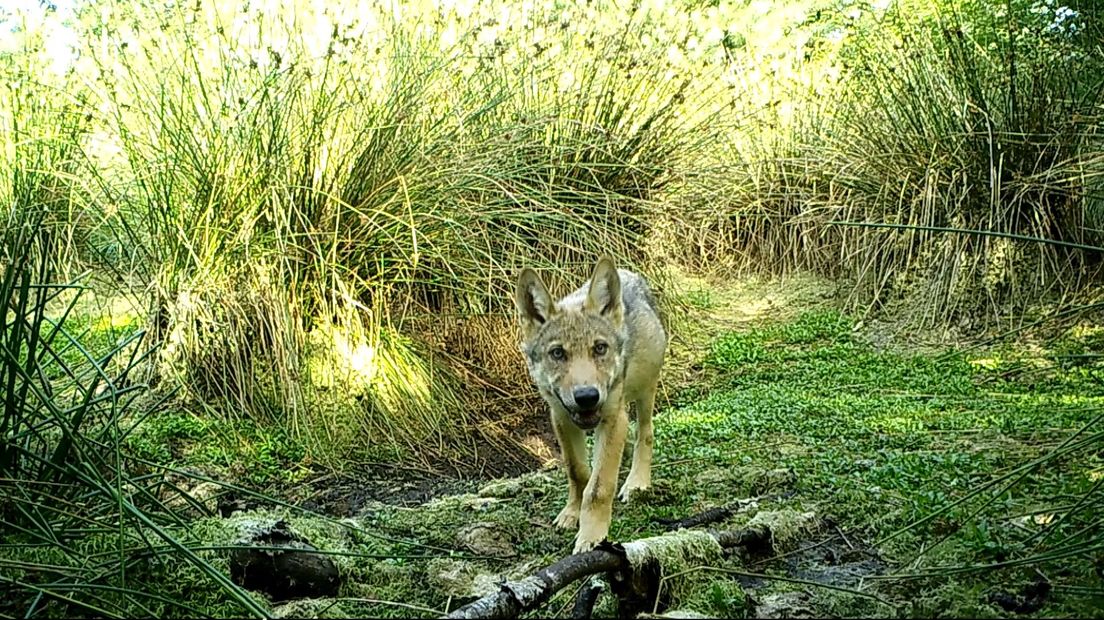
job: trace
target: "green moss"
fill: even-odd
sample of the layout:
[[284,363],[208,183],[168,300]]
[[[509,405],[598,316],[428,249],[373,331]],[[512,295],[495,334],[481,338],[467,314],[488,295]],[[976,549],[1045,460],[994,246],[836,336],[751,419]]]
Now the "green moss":
[[348,618],[354,616],[345,607],[343,602],[339,599],[301,599],[281,604],[273,607],[272,614],[274,618]]
[[555,490],[556,483],[553,477],[544,472],[534,472],[516,477],[498,480],[485,485],[478,491],[478,496],[505,499],[511,499],[526,495],[531,496],[543,495]]
[[786,551],[792,548],[798,543],[816,533],[820,525],[814,512],[800,512],[790,509],[775,511],[761,511],[755,514],[747,523],[747,528],[755,528],[766,527],[770,531],[772,545],[776,551]]
[[[18,580],[72,597],[75,592],[56,580],[54,573],[10,569],[4,560],[32,564],[69,567],[69,575],[75,579],[94,580],[105,588],[95,600],[75,596],[102,608],[113,609],[125,617],[190,617],[198,615],[210,617],[233,618],[247,617],[248,613],[222,586],[216,583],[199,566],[172,553],[140,554],[135,551],[144,550],[138,530],[130,528],[125,538],[111,531],[94,534],[69,543],[69,553],[59,547],[9,547],[0,552],[0,578]],[[47,617],[68,617],[88,615],[88,611],[78,606],[68,606],[61,600],[48,597],[38,602]],[[229,563],[224,552],[208,550],[195,551],[202,562],[223,573],[229,573]],[[190,547],[205,547],[189,530],[173,527],[162,529],[163,533]],[[26,599],[21,598],[27,590],[8,590],[8,599],[0,603],[0,611],[7,604],[29,604],[34,597],[33,593]],[[151,530],[142,530],[140,535],[153,546],[165,550],[165,545],[160,536]],[[125,573],[110,570],[112,563],[121,558],[130,559]],[[244,593],[263,607],[269,603],[259,593]]]
[[716,560],[721,556],[722,550],[715,538],[707,532],[696,530],[682,530],[665,535],[625,543],[624,548],[627,560],[637,570],[644,566],[651,564],[661,566],[665,573],[679,572],[692,565],[705,564]]

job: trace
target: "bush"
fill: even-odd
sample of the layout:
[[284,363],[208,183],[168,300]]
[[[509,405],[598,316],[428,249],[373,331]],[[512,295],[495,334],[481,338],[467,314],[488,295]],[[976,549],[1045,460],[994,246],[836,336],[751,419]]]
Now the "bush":
[[[512,312],[513,275],[524,265],[544,270],[555,286],[588,270],[599,255],[612,255],[625,265],[642,266],[652,218],[718,129],[685,77],[671,79],[667,65],[629,35],[638,27],[654,27],[654,14],[625,11],[626,21],[582,22],[592,11],[579,6],[521,14],[525,26],[453,15],[449,8],[418,6],[398,24],[377,6],[378,28],[293,7],[271,14],[234,9],[229,23],[213,4],[154,11],[115,2],[113,12],[83,15],[88,30],[118,45],[84,70],[97,76],[109,114],[100,127],[120,154],[98,168],[91,210],[116,237],[108,246],[134,248],[131,280],[152,287],[151,330],[161,348],[161,375],[180,381],[189,396],[226,414],[291,429],[321,460],[334,465],[357,458],[416,459],[434,469],[445,459],[471,464],[471,413],[487,409],[483,396],[470,389],[457,392],[459,369],[431,350],[413,318]],[[329,37],[295,36],[297,17],[328,25]],[[265,50],[249,35],[253,26],[273,33]],[[139,40],[137,25],[160,21],[165,27]],[[564,63],[589,67],[576,75]]]
[[[992,12],[990,4],[967,1],[938,4],[901,3],[883,15],[873,13],[838,31],[843,41],[832,60],[843,68],[830,96],[800,101],[782,134],[763,130],[747,149],[755,149],[735,175],[730,225],[748,260],[778,270],[805,268],[854,280],[859,304],[876,306],[904,298],[920,304],[917,320],[928,325],[952,323],[963,317],[1003,317],[1008,309],[1021,311],[1048,292],[1074,289],[1092,280],[1098,253],[1035,240],[1084,244],[1095,239],[1092,222],[1102,172],[1099,134],[1103,58],[1086,33],[1099,22],[1093,6],[1054,8],[1048,3],[1011,2]],[[952,233],[961,230],[991,232],[995,235]]]

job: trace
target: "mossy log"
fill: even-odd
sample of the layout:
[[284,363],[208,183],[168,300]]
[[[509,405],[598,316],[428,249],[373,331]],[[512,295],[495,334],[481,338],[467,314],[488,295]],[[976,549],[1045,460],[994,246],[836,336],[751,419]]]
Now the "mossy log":
[[279,521],[270,526],[251,533],[248,539],[239,541],[238,546],[231,554],[231,575],[235,582],[248,589],[261,591],[269,595],[274,602],[298,598],[311,598],[333,596],[337,594],[341,584],[339,572],[333,560],[291,530],[287,523]]
[[538,608],[560,590],[580,579],[595,575],[607,574],[613,592],[618,598],[619,616],[630,617],[653,606],[659,583],[659,565],[678,557],[691,557],[739,547],[758,552],[769,552],[773,540],[771,529],[763,524],[737,531],[683,531],[624,544],[604,543],[594,550],[569,556],[520,581],[503,583],[498,591],[451,612],[445,617],[456,619],[500,619],[515,618],[522,613]]

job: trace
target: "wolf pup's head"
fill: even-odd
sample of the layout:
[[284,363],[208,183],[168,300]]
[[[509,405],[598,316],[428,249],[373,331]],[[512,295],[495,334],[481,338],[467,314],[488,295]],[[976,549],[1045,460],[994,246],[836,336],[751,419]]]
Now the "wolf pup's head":
[[572,295],[556,303],[537,274],[527,267],[519,276],[515,299],[523,338],[521,348],[527,359],[530,375],[543,396],[552,407],[562,407],[578,427],[591,430],[601,422],[611,391],[619,389],[624,370],[623,350],[625,342],[622,327],[624,313],[619,275],[612,261],[604,257],[597,264],[585,296]]

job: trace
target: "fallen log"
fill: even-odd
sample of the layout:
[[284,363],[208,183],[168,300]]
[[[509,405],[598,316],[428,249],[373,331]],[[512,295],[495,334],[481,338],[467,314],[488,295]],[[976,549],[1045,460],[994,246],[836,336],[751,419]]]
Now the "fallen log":
[[632,616],[632,610],[650,608],[658,587],[659,570],[655,570],[652,547],[662,548],[665,554],[681,551],[689,553],[690,548],[701,543],[704,535],[718,550],[742,547],[759,552],[771,549],[772,533],[764,524],[737,531],[685,531],[619,545],[606,542],[594,550],[569,556],[520,581],[503,583],[498,591],[451,612],[445,618],[458,619],[509,619],[537,608],[559,591],[579,579],[600,574],[610,574],[611,589],[617,596],[621,616]]
[[603,589],[600,579],[596,576],[592,576],[590,580],[581,588],[576,598],[570,618],[573,620],[589,620],[592,616],[594,607],[599,596]]
[[669,531],[676,531],[680,529],[689,529],[695,527],[716,523],[726,519],[736,512],[738,505],[730,505],[711,509],[706,511],[686,518],[673,520],[665,519],[656,519],[656,521],[665,527]]
[[542,569],[532,576],[520,581],[503,583],[499,591],[455,610],[445,617],[456,619],[500,619],[513,618],[544,603],[559,590],[584,577],[623,569],[626,562],[625,557],[604,546],[587,552],[572,555]]
[[754,506],[760,503],[785,498],[793,494],[788,492],[779,494],[741,499],[725,506],[713,508],[697,514],[680,519],[668,519],[658,518],[654,520],[669,531],[675,531],[679,529],[688,529],[716,523],[724,520],[736,513],[745,510],[750,506]]
[[239,585],[248,589],[260,591],[269,595],[273,601],[282,601],[296,598],[316,598],[336,595],[341,585],[341,578],[337,566],[330,557],[320,553],[318,549],[290,529],[289,525],[282,520],[271,525],[262,527],[237,542],[238,547],[232,551],[230,559],[230,571],[232,579]]

